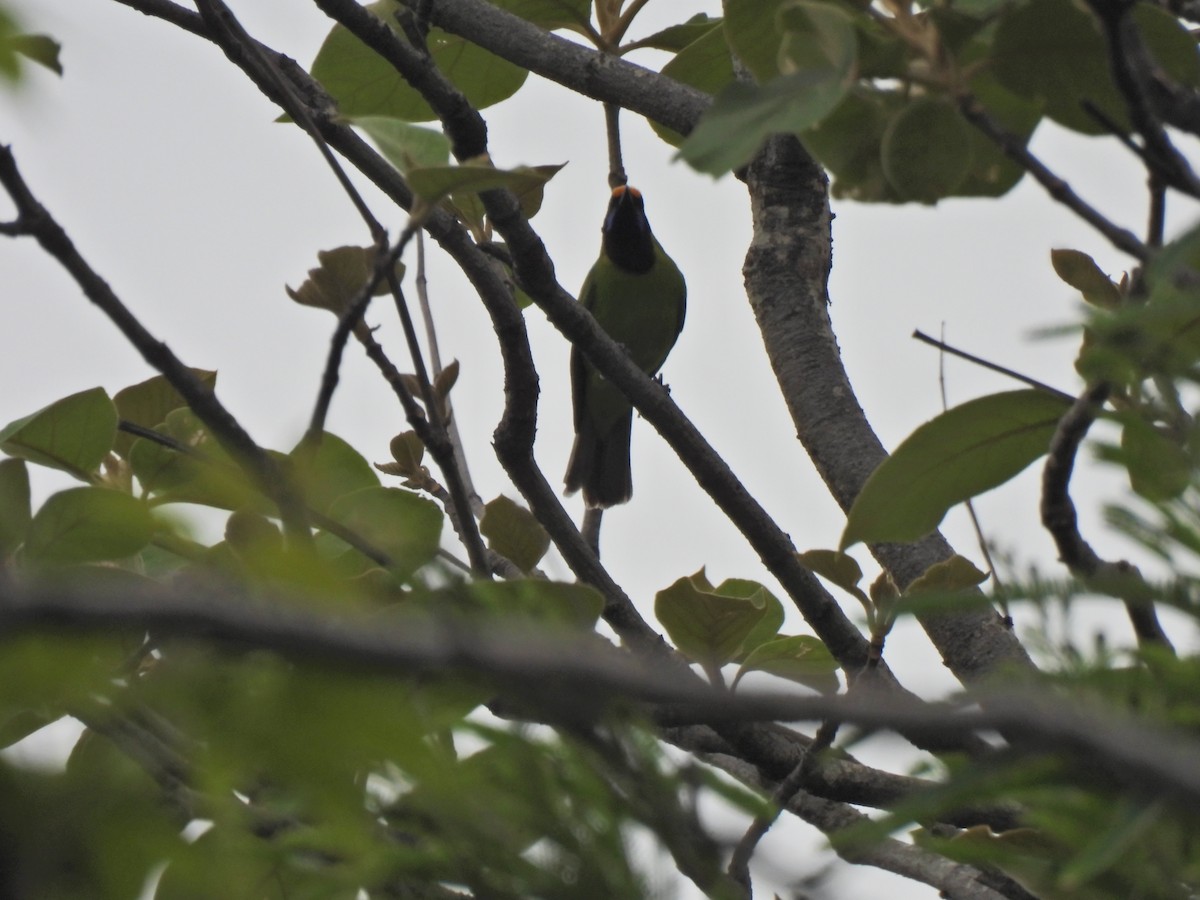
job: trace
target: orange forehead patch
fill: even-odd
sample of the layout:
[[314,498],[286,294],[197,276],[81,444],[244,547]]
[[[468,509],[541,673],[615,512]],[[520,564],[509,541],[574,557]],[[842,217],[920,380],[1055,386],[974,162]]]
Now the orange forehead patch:
[[634,198],[641,198],[641,193],[637,188],[627,185],[622,185],[613,189],[611,197],[616,198],[621,196],[627,192]]

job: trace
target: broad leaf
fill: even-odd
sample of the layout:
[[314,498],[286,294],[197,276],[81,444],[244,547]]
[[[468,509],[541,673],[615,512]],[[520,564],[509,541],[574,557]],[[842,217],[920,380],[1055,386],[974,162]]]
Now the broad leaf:
[[531,571],[550,548],[550,536],[531,512],[504,496],[499,496],[487,504],[479,526],[483,536],[487,538],[489,547],[512,562],[525,573]]
[[28,472],[25,461],[18,459],[0,459],[0,566],[8,554],[23,540],[32,517],[30,487]]
[[[113,402],[121,419],[146,428],[153,429],[160,425],[173,410],[188,406],[187,402],[164,376],[158,375],[139,383],[122,389],[113,396]],[[118,431],[113,448],[118,455],[126,458],[136,438],[132,435]],[[211,390],[215,387],[217,372],[192,368],[190,372]]]
[[699,663],[710,673],[736,658],[747,640],[761,623],[772,618],[779,601],[761,586],[748,595],[746,589],[748,582],[735,581],[727,582],[720,588],[713,588],[702,570],[693,576],[681,578],[656,595],[655,608],[656,616],[680,651],[688,658]]
[[[1047,115],[1065,127],[1087,134],[1106,134],[1106,126],[1088,114],[1080,102],[1086,99],[1120,127],[1129,128],[1125,100],[1111,78],[1106,42],[1095,20],[1084,7],[1069,0],[1038,0],[1018,5],[1000,19],[993,43],[992,66],[998,80],[1015,93],[1044,103]],[[1158,64],[1176,81],[1195,86],[1200,75],[1200,66],[1194,40],[1172,15],[1145,4],[1137,4],[1132,14],[1142,38]]]
[[434,558],[438,550],[444,518],[438,506],[431,501],[400,489],[377,487],[368,487],[343,496],[332,504],[329,515],[364,538],[374,546],[391,557],[393,570],[402,578],[406,578]]
[[[713,18],[704,13],[697,13],[685,22],[661,30],[645,38],[640,39],[635,42],[638,47],[650,47],[678,54],[703,36],[713,31],[715,25],[723,43],[725,43],[724,36],[719,27],[723,21],[719,18]],[[729,55],[726,48],[725,57]]]
[[818,638],[807,635],[796,636],[781,636],[760,645],[750,652],[742,664],[733,682],[734,687],[748,671],[762,671],[805,685],[823,693],[835,693],[840,685],[836,674],[840,666],[828,649]]
[[[327,310],[340,317],[350,307],[373,275],[377,251],[370,247],[342,246],[331,250],[318,252],[319,267],[308,270],[308,278],[296,291],[285,285],[289,297],[299,304]],[[386,279],[381,278],[374,291],[372,296],[384,296],[390,289]],[[396,262],[396,278],[402,278],[405,270],[402,262]]]
[[781,74],[761,86],[737,81],[728,84],[680,148],[680,156],[696,169],[716,176],[737,168],[749,161],[764,140],[772,134],[801,132],[817,124],[837,107],[852,85],[857,59],[857,38],[851,17],[838,7],[804,0],[788,0],[779,10],[778,27],[780,38],[777,67]]
[[988,576],[963,556],[955,554],[949,558],[933,565],[912,582],[906,589],[906,596],[934,593],[952,593],[976,587],[986,581]]
[[935,98],[922,98],[910,104],[892,119],[882,139],[881,148],[883,173],[901,199],[926,203],[933,203],[951,194],[964,182],[972,167],[972,148],[968,126],[949,103]]
[[293,470],[303,489],[308,505],[324,514],[339,497],[360,489],[379,486],[379,479],[370,463],[350,445],[338,436],[324,432],[314,452],[308,451],[303,442],[289,456],[294,462]]
[[516,195],[527,218],[533,217],[540,209],[545,184],[561,169],[563,165],[550,165],[502,170],[486,165],[464,165],[460,166],[437,166],[418,168],[409,171],[407,179],[411,188],[422,200],[431,205],[452,195],[458,203],[461,194],[474,194],[491,189],[506,188]]
[[1164,502],[1178,497],[1191,483],[1193,464],[1189,455],[1181,444],[1136,415],[1123,416],[1124,425],[1121,438],[1121,460],[1127,471],[1132,489],[1141,496],[1153,502]]
[[[380,116],[412,122],[434,120],[436,116],[420,94],[387,62],[341,25],[335,25],[317,54],[311,72],[337,102],[340,111],[345,117]],[[529,72],[455,35],[433,28],[428,32],[427,45],[435,64],[477,110],[511,97],[523,84]],[[395,0],[383,0],[368,5],[368,9],[395,30],[394,14],[402,8]]]
[[949,410],[918,428],[871,475],[851,508],[840,545],[843,550],[858,542],[904,542],[918,540],[936,528],[950,507],[1008,481],[1046,452],[1058,421],[1068,408],[1069,402],[1038,390],[1019,390],[982,397]]
[[479,601],[502,622],[512,626],[514,617],[524,617],[539,623],[563,625],[591,630],[603,611],[604,599],[595,589],[583,584],[574,584],[536,579],[519,579],[504,581],[474,581],[467,587],[473,599]]
[[0,449],[10,455],[68,472],[85,481],[95,472],[114,445],[118,418],[113,402],[102,388],[94,388],[64,398],[30,415],[11,423],[0,431]]
[[546,30],[568,29],[583,32],[590,18],[591,0],[490,0],[494,5],[531,22]]
[[10,38],[10,45],[12,50],[32,61],[54,72],[59,76],[63,76],[63,68],[60,59],[61,44],[50,36],[38,34],[19,34]]
[[[662,74],[709,94],[715,95],[734,80],[733,64],[723,28],[719,24],[710,26],[679,52],[663,67]],[[684,135],[651,120],[650,125],[660,138],[674,146],[678,146],[684,141]]]
[[399,119],[377,116],[360,116],[352,119],[352,124],[368,134],[379,150],[399,171],[406,173],[415,168],[444,165],[450,160],[450,142],[443,132],[410,124]]
[[1121,304],[1121,294],[1116,284],[1104,273],[1090,256],[1080,251],[1067,249],[1052,249],[1051,260],[1056,273],[1064,282],[1080,291],[1085,301],[1103,309],[1112,309]]
[[149,542],[153,534],[153,524],[147,505],[130,495],[104,488],[86,486],[65,490],[51,495],[34,516],[29,527],[25,544],[26,558],[42,563],[64,564],[119,559],[134,554]]

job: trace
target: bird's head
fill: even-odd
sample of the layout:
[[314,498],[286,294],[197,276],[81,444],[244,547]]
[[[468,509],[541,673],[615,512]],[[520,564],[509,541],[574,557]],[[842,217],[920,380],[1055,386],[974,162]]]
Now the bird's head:
[[604,254],[620,269],[639,274],[649,271],[655,263],[655,251],[651,229],[645,214],[642,193],[631,186],[619,186],[613,190],[602,229]]

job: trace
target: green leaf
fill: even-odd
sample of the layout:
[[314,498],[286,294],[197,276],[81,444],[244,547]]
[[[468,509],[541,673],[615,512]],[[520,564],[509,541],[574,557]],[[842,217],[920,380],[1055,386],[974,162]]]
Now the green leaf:
[[437,166],[418,168],[409,171],[407,179],[413,192],[430,205],[452,195],[457,203],[461,194],[474,194],[491,189],[506,188],[516,195],[527,218],[533,217],[541,207],[544,185],[564,166],[550,165],[502,170],[486,165],[463,165],[459,166]]
[[[310,71],[337,102],[341,114],[352,119],[363,116],[380,116],[412,122],[434,120],[436,116],[420,94],[387,62],[341,25],[335,25],[322,45]],[[427,34],[427,45],[435,65],[463,94],[476,109],[482,109],[511,97],[522,85],[529,72],[455,35],[433,28]],[[393,16],[402,6],[394,0],[382,0],[365,7],[399,33]]]
[[546,30],[569,29],[585,33],[585,27],[590,20],[591,0],[491,0],[492,4],[537,25]]
[[746,164],[770,134],[800,132],[812,127],[836,108],[852,85],[857,61],[857,38],[852,18],[840,8],[806,0],[787,0],[778,10],[779,46],[777,68],[781,74],[761,86],[737,81],[727,84],[680,149],[679,155],[697,170],[717,176]]
[[323,432],[315,453],[309,452],[303,441],[289,454],[294,463],[293,470],[305,493],[305,499],[312,508],[324,514],[339,497],[360,489],[379,486],[379,479],[370,463],[348,443],[334,434]]
[[[376,253],[372,247],[343,246],[331,250],[318,252],[319,267],[308,271],[308,278],[297,291],[285,285],[288,296],[298,304],[327,310],[340,317],[352,304],[374,273]],[[390,289],[386,279],[380,279],[372,296],[384,296]],[[404,264],[398,261],[396,265],[396,277],[402,279],[405,269]]]
[[[678,54],[702,37],[716,30],[720,37],[722,44],[726,43],[721,27],[722,19],[711,17],[704,13],[697,13],[685,22],[665,28],[645,38],[640,39],[635,42],[638,47],[649,47]],[[728,50],[726,45],[725,58],[729,58]]]
[[[187,402],[164,376],[158,375],[139,383],[122,389],[113,396],[113,401],[120,419],[151,429],[157,428],[173,410],[186,407]],[[115,438],[113,451],[126,459],[136,438],[132,435],[119,431]],[[215,387],[217,372],[199,369],[190,369],[192,374],[211,390]]]
[[766,612],[742,642],[734,659],[740,661],[749,652],[761,644],[775,638],[783,624],[785,616],[783,605],[773,593],[760,583],[747,579],[726,579],[716,587],[715,592],[721,596],[740,597],[755,603],[765,598]]
[[[715,95],[734,80],[733,64],[724,30],[719,23],[710,27],[675,55],[662,69],[662,74],[706,93]],[[677,148],[684,140],[684,136],[673,130],[651,120],[649,124],[659,137]]]
[[0,447],[5,453],[43,465],[63,470],[83,480],[90,478],[113,447],[118,417],[113,402],[102,388],[94,388],[65,397],[30,415],[9,424],[0,433]]
[[779,74],[778,61],[782,38],[777,19],[778,10],[785,5],[786,0],[723,0],[724,29],[728,44],[738,58],[750,71],[758,82],[765,84]]
[[835,693],[840,685],[836,672],[840,667],[826,646],[818,638],[807,635],[795,636],[781,636],[758,646],[747,655],[734,680],[734,687],[749,671],[761,671],[802,684],[823,693]]
[[550,538],[547,532],[530,512],[505,496],[499,496],[486,505],[479,527],[490,548],[511,561],[525,572],[530,572],[546,553],[550,545]]
[[942,594],[953,593],[976,587],[986,581],[989,576],[964,557],[954,553],[950,558],[937,563],[930,567],[910,584],[905,592],[906,597],[922,594],[938,593]]
[[147,504],[129,495],[106,488],[86,486],[65,490],[51,495],[34,516],[30,524],[25,544],[26,558],[41,563],[63,564],[118,559],[134,554],[150,541],[154,527]]
[[1051,261],[1056,273],[1063,281],[1081,292],[1085,301],[1103,309],[1113,309],[1121,304],[1121,295],[1117,285],[1104,273],[1090,256],[1080,251],[1067,249],[1051,249]]
[[854,88],[830,114],[802,135],[803,143],[833,176],[832,194],[835,198],[868,202],[899,202],[900,198],[882,172],[881,148],[884,132],[904,101],[894,92],[859,86]]
[[743,644],[759,624],[773,612],[771,601],[779,602],[760,586],[749,596],[744,595],[746,582],[726,582],[721,588],[728,588],[729,594],[711,586],[702,569],[693,576],[681,578],[668,588],[658,592],[655,603],[656,616],[683,655],[700,664],[710,673],[719,670],[720,666],[737,658]]
[[62,77],[63,69],[59,58],[61,49],[61,44],[48,35],[20,34],[10,38],[11,49]]
[[467,586],[471,596],[480,602],[499,619],[510,625],[514,616],[523,616],[540,623],[564,625],[589,630],[593,628],[603,611],[604,601],[599,592],[587,585],[548,581],[539,579],[517,579],[505,581],[474,581]]
[[863,576],[861,568],[855,559],[840,551],[814,549],[797,555],[804,566],[847,592],[858,594],[862,593],[859,585]]
[[406,578],[434,558],[438,550],[444,518],[438,506],[431,501],[400,489],[377,487],[367,487],[341,497],[330,506],[329,515],[364,538],[371,544],[391,557],[393,561],[392,569],[401,579]]
[[1121,439],[1121,460],[1127,470],[1132,489],[1141,496],[1153,502],[1163,502],[1178,498],[1191,483],[1193,465],[1190,456],[1178,442],[1136,415],[1121,416],[1124,422]]
[[379,116],[359,116],[350,120],[352,124],[366,132],[380,151],[400,172],[407,173],[415,168],[445,165],[450,161],[450,140],[440,131],[413,125],[398,119]]
[[176,442],[194,450],[197,455],[184,454],[146,438],[134,441],[128,457],[131,469],[145,491],[152,494],[156,503],[195,503],[230,510],[249,506],[263,512],[272,512],[272,507],[249,481],[225,450],[208,432],[190,409],[180,408],[169,413],[161,425],[161,431]]
[[[993,45],[992,68],[999,81],[1016,94],[1044,103],[1046,114],[1061,125],[1086,134],[1106,134],[1108,129],[1082,109],[1081,101],[1088,100],[1121,128],[1129,128],[1125,101],[1112,80],[1105,41],[1095,20],[1082,5],[1066,0],[1039,0],[1018,5],[1000,18]],[[1194,40],[1174,17],[1147,4],[1137,4],[1132,15],[1151,55],[1173,80],[1195,86],[1200,73]]]
[[26,463],[19,459],[0,459],[0,564],[23,541],[32,516],[29,478]]
[[936,528],[950,507],[1008,481],[1046,452],[1059,420],[1069,407],[1069,402],[1038,390],[1018,390],[979,398],[952,409],[919,427],[871,475],[851,508],[840,544],[842,550],[858,542],[904,542],[918,540]]
[[0,76],[11,82],[17,82],[21,75],[21,66],[20,59],[15,46],[15,41],[18,36],[18,25],[12,16],[4,7],[0,6]]
[[926,97],[909,104],[893,118],[883,136],[881,147],[883,173],[901,199],[931,204],[953,193],[966,178],[972,166],[972,147],[967,125],[952,106],[944,100]]
[[829,73],[806,72],[777,78],[764,86],[735,81],[726,86],[681,146],[678,156],[699,171],[716,177],[746,164],[770,135],[778,133],[800,132],[816,124],[838,104],[847,86]]

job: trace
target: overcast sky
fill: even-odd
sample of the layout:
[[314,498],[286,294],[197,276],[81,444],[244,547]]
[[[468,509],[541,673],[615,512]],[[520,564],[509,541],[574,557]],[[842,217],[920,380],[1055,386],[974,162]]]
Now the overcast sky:
[[[51,33],[63,42],[64,79],[33,68],[21,93],[0,89],[0,142],[11,144],[27,181],[125,303],[189,365],[219,370],[218,394],[261,444],[288,450],[301,435],[311,410],[334,319],[288,301],[283,285],[299,286],[321,249],[369,242],[364,227],[308,139],[295,127],[272,123],[277,112],[214,46],[107,0],[8,0],[31,30]],[[1077,320],[1077,301],[1049,267],[1051,247],[1084,249],[1115,275],[1130,263],[1028,180],[1000,202],[948,201],[934,208],[836,204],[832,317],[852,382],[882,441],[891,448],[941,408],[936,351],[909,339],[914,327],[936,334],[944,324],[949,341],[1073,393],[1078,387],[1071,341],[1033,339],[1036,330]],[[730,176],[717,181],[690,171],[636,116],[625,116],[625,161],[632,183],[643,190],[654,231],[689,279],[689,321],[663,372],[673,396],[801,549],[836,546],[843,520],[796,441],[741,285],[741,263],[750,235],[745,188]],[[113,392],[153,372],[31,240],[0,242],[0,425],[75,391],[101,384]],[[754,554],[645,422],[634,428],[634,501],[608,513],[602,551],[612,573],[649,614],[655,591],[706,565],[713,582],[732,576],[770,581]],[[497,165],[568,163],[550,185],[535,225],[548,245],[564,287],[576,289],[599,250],[599,227],[608,195],[602,112],[596,105],[533,76],[515,98],[485,112]],[[431,250],[430,288],[444,358],[459,358],[463,372],[453,395],[476,486],[485,499],[514,491],[489,451],[502,403],[499,361],[487,316],[454,268]],[[1146,218],[1140,169],[1112,142],[1081,139],[1043,125],[1032,147],[1088,200],[1137,233]],[[361,354],[350,348],[328,425],[376,462],[386,460],[388,439],[406,427],[394,398]],[[526,314],[542,383],[537,455],[550,480],[559,482],[571,444],[566,342],[532,309]],[[1020,559],[1055,573],[1051,541],[1037,523],[1036,466],[1013,485],[982,498],[978,505],[988,537]],[[295,0],[243,0],[232,4],[251,34],[307,65],[330,27],[314,6]],[[902,625],[889,643],[888,660],[908,685],[922,691],[953,684],[918,630]],[[1099,503],[1121,487],[1110,475],[1085,473],[1084,519],[1102,555],[1129,550],[1097,529]],[[951,404],[1017,385],[951,360],[946,383]],[[650,3],[633,37],[700,12],[720,14],[717,0]],[[787,873],[798,826],[767,839],[762,856]],[[382,303],[368,317],[404,369],[398,328]],[[954,511],[945,530],[960,552],[979,561],[966,518]],[[405,217],[366,185],[367,200],[395,235]],[[1089,621],[1111,621],[1119,643],[1128,640],[1118,609],[1106,605]],[[1177,201],[1171,212],[1176,228],[1190,223],[1196,212]],[[62,484],[57,478],[38,477],[42,493]],[[933,897],[933,891],[911,886],[902,896]],[[551,558],[548,570],[568,578],[566,567]],[[652,53],[634,59],[653,66],[663,60]],[[787,630],[807,631],[796,615]]]

